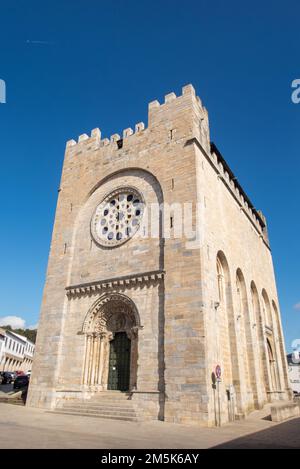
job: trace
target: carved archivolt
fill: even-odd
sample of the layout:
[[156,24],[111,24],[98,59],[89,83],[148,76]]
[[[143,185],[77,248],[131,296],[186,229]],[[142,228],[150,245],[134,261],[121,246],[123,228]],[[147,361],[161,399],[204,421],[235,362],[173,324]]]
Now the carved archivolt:
[[98,299],[97,301],[88,312],[84,322],[82,332],[87,334],[90,333],[99,333],[110,332],[114,333],[120,331],[126,331],[136,327],[140,328],[140,321],[138,312],[133,302],[126,296],[119,294],[112,294],[110,295],[105,295]]

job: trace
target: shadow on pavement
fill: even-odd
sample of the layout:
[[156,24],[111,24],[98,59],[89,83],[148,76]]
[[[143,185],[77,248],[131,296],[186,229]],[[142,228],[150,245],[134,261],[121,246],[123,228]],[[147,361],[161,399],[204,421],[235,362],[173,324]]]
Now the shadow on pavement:
[[247,435],[213,447],[210,449],[281,449],[300,448],[300,418],[295,418],[267,429]]

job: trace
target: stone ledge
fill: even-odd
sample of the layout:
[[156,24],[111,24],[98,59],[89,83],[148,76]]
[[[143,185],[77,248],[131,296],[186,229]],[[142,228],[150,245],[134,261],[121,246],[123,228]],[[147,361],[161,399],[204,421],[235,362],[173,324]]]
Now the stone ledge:
[[97,293],[100,291],[105,291],[110,289],[127,288],[139,286],[141,287],[145,286],[162,281],[164,277],[165,272],[161,270],[156,270],[158,271],[153,271],[130,275],[114,278],[101,280],[93,282],[76,285],[73,285],[66,287],[66,293],[69,297],[76,296],[81,296],[87,294]]
[[275,422],[280,422],[287,419],[300,416],[300,403],[295,403],[292,402],[283,404],[276,405],[272,405],[271,408],[271,420]]

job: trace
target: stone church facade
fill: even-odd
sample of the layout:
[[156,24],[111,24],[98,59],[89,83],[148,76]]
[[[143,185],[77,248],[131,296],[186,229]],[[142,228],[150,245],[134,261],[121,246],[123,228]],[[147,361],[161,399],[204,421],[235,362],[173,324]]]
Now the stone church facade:
[[[244,416],[268,402],[287,398],[290,394],[279,306],[265,218],[252,204],[215,145],[210,141],[208,115],[192,85],[186,85],[178,97],[173,93],[166,95],[164,104],[154,101],[149,105],[148,128],[141,123],[119,135],[102,139],[99,128],[67,143],[59,193],[28,400],[28,405],[52,409],[59,408],[67,401],[77,403],[108,393],[123,392],[132,403],[141,419],[159,419],[171,422],[213,425]],[[190,238],[185,230],[177,229],[186,207],[191,207],[191,222],[196,235]],[[161,207],[158,211],[149,212],[149,207]],[[148,230],[150,222],[156,227]]]

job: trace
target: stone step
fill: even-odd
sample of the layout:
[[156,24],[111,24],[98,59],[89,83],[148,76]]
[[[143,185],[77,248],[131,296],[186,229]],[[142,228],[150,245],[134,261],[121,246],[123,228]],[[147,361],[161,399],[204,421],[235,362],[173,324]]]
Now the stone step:
[[93,396],[90,400],[123,400],[121,401],[131,400],[130,397],[130,395],[121,393],[119,394],[114,394],[100,393],[98,394]]
[[113,396],[119,395],[126,396],[130,395],[130,392],[126,391],[112,390],[102,390],[104,391],[100,391],[95,395],[115,395]]
[[132,402],[132,400],[127,398],[125,399],[124,399],[117,397],[108,397],[105,396],[101,397],[92,397],[89,399],[80,399],[82,400],[90,402],[100,402],[104,401],[115,402]]
[[23,406],[25,405],[23,400],[18,398],[10,398],[0,397],[0,403],[6,403],[15,405],[19,405]]
[[87,409],[96,410],[115,410],[120,412],[125,411],[129,412],[133,412],[135,411],[133,407],[132,406],[112,405],[99,405],[84,403],[64,403],[61,408],[67,409],[72,408]]
[[53,411],[50,412],[52,413],[68,415],[83,416],[96,418],[105,419],[117,420],[128,421],[133,421],[137,422],[138,421],[137,417],[129,416],[121,416],[112,414],[94,413],[83,412],[75,411],[69,411],[65,409],[57,409]]
[[84,405],[92,405],[99,406],[97,405],[104,406],[116,406],[133,407],[133,402],[131,401],[105,400],[91,400],[77,399],[79,400],[71,399],[73,400],[68,400],[63,403],[65,405],[71,405],[75,404]]
[[133,404],[128,393],[117,391],[105,391],[95,395],[90,399],[74,399],[63,402],[62,406],[55,409],[53,412],[74,415],[88,416],[101,418],[130,421],[138,421],[138,419]]
[[68,407],[63,407],[55,410],[64,410],[68,412],[70,411],[73,412],[80,412],[96,414],[103,414],[107,415],[111,414],[112,415],[129,416],[136,417],[136,412],[132,409],[128,410],[128,409],[123,410],[115,409],[116,408],[111,409],[101,408],[96,409],[88,407],[80,407],[76,406],[70,407],[72,406]]

